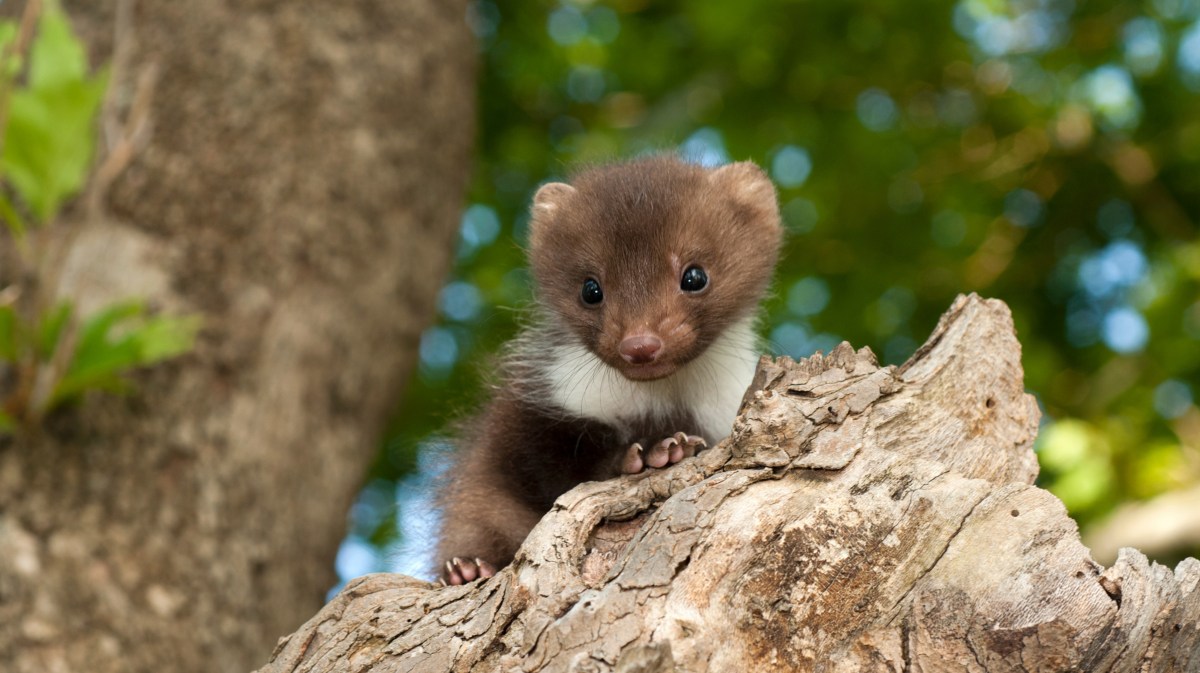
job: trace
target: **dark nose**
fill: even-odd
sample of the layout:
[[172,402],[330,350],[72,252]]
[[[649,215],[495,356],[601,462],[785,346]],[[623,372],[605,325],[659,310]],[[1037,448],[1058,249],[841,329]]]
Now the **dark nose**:
[[626,337],[620,342],[619,352],[625,360],[633,364],[646,364],[654,361],[661,350],[663,345],[661,339],[653,335],[635,335]]

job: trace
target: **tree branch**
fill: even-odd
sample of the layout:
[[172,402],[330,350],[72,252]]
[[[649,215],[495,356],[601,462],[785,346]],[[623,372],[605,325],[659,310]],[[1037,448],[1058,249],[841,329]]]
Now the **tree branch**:
[[926,344],[902,368],[879,367],[868,348],[855,352],[848,344],[799,362],[764,359],[729,440],[670,469],[579,486],[561,498],[528,537],[513,564],[486,582],[443,588],[398,575],[370,575],[354,582],[296,633],[281,641],[270,663],[259,672],[406,671],[872,671],[1193,670],[1200,650],[1200,562],[1188,558],[1173,573],[1129,549],[1107,571],[1093,562],[1060,501],[1032,484],[1038,468],[1032,449],[1040,413],[1023,389],[1020,351],[1005,304],[972,296],[957,299]]

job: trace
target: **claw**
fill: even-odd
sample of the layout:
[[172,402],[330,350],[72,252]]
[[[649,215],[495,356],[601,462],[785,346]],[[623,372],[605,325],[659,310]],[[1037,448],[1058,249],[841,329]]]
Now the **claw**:
[[701,437],[693,435],[686,435],[683,443],[684,449],[684,456],[689,457],[695,455],[699,450],[701,448],[707,448],[707,442]]
[[442,577],[439,581],[442,586],[451,585],[463,585],[479,579],[484,579],[494,576],[498,570],[493,565],[479,558],[468,560],[458,557],[454,557],[445,563],[445,570]]
[[666,466],[670,461],[670,450],[666,440],[655,445],[646,455],[644,460],[649,467],[659,468]]
[[457,571],[456,567],[451,561],[447,561],[445,565],[445,579],[447,584],[452,585],[460,585],[464,583],[461,575]]
[[679,445],[677,445],[671,449],[669,456],[669,462],[672,464],[680,462],[687,455],[683,447]]
[[647,468],[662,468],[694,455],[701,448],[707,448],[707,443],[703,438],[680,431],[652,445],[650,449],[644,449],[640,443],[634,443],[626,451],[622,459],[621,468],[623,474],[636,474]]
[[477,566],[456,557],[453,560],[454,565],[456,566],[463,579],[464,583],[468,583],[476,579],[478,575]]
[[641,472],[645,466],[645,462],[643,456],[644,450],[640,443],[633,443],[626,451],[625,455],[622,460],[621,469],[623,474],[636,474]]
[[684,446],[681,441],[680,437],[687,438],[683,433],[676,433],[676,435],[671,437],[666,438],[660,442],[660,446],[666,450],[668,454],[668,464],[673,464],[680,461],[684,455]]
[[474,560],[478,568],[480,578],[489,578],[495,575],[497,571],[495,567],[491,564],[476,557]]

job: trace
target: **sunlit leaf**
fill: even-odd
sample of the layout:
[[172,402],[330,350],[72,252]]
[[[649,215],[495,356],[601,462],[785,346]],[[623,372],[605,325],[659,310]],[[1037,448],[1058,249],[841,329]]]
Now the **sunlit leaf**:
[[1094,505],[1111,492],[1114,484],[1114,472],[1109,462],[1103,456],[1090,456],[1071,471],[1066,473],[1049,485],[1049,490],[1056,495],[1070,509],[1085,509]]
[[149,320],[132,334],[139,344],[139,365],[147,365],[178,356],[191,350],[200,324],[199,317],[181,317],[161,316]]
[[1085,422],[1077,419],[1063,419],[1048,426],[1038,437],[1038,454],[1039,462],[1043,467],[1061,472],[1073,469],[1089,455],[1092,427]]
[[84,183],[91,164],[94,145],[94,117],[104,94],[105,81],[101,78],[93,81],[69,82],[52,89],[24,90],[14,92],[11,100],[3,154],[0,158],[0,170],[12,184],[38,220],[44,222],[54,217],[66,199],[78,192]]
[[95,117],[105,91],[107,75],[103,73],[89,78],[83,46],[74,35],[65,16],[55,3],[50,3],[45,9],[30,51],[28,86],[13,92],[9,101],[8,124],[4,131],[4,151],[0,158],[0,172],[12,185],[38,221],[44,222],[53,218],[66,200],[82,189],[90,169],[95,141]]
[[1136,454],[1136,459],[1130,475],[1130,491],[1133,496],[1144,499],[1156,496],[1167,490],[1184,486],[1186,482],[1181,483],[1181,477],[1187,474],[1186,453],[1177,445],[1165,442],[1150,445]]
[[68,19],[57,1],[51,0],[43,7],[36,36],[30,48],[29,87],[36,90],[55,89],[82,81],[87,77],[87,60],[83,45],[74,34]]

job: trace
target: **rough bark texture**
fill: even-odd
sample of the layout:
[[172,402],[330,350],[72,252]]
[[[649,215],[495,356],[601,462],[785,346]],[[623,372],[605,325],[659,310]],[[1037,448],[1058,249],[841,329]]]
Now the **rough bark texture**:
[[487,581],[446,589],[397,575],[370,575],[355,582],[280,646],[260,673],[358,671],[886,671],[1200,671],[1200,562],[1189,558],[1173,572],[1128,549],[1108,570],[1093,562],[1059,500],[1031,485],[1038,469],[1032,450],[1040,413],[1023,389],[1020,351],[1005,304],[972,296],[957,300],[927,343],[902,368],[879,367],[868,349],[839,348],[800,362],[765,359],[729,440],[670,469],[580,486],[563,496],[527,539],[514,564]]
[[[199,313],[205,325],[194,354],[138,377],[139,394],[127,398],[99,397],[49,420],[43,436],[0,442],[0,664],[3,671],[246,671],[266,659],[274,643],[318,609],[334,579],[332,564],[348,510],[414,359],[420,331],[433,317],[434,299],[449,267],[473,141],[474,44],[464,21],[466,2],[435,0],[321,3],[140,0],[132,16],[128,65],[118,81],[118,105],[127,104],[132,83],[147,64],[157,66],[152,139],[109,191],[100,221],[76,213],[63,228],[83,227],[66,254],[61,290],[84,310],[136,294],[172,312]],[[66,6],[98,62],[111,58],[113,2],[76,3]]]

